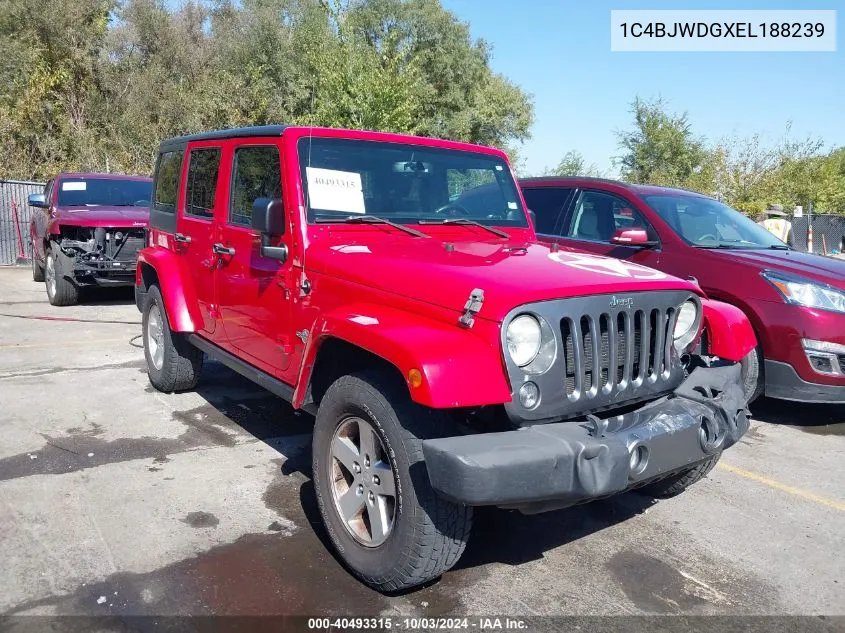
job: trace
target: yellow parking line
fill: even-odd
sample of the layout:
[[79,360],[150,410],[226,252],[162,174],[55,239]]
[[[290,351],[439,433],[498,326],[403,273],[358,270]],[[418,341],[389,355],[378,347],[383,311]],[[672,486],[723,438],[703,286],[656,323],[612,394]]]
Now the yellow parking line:
[[129,338],[125,337],[120,338],[87,340],[75,341],[55,341],[46,343],[18,344],[14,343],[10,344],[0,344],[0,349],[21,349],[44,348],[51,348],[73,346],[81,346],[94,347],[99,344],[107,344],[123,342],[129,344]]
[[845,511],[845,503],[840,501],[819,495],[778,481],[767,477],[720,461],[717,467],[721,469],[739,476],[752,480],[770,487],[837,510]]

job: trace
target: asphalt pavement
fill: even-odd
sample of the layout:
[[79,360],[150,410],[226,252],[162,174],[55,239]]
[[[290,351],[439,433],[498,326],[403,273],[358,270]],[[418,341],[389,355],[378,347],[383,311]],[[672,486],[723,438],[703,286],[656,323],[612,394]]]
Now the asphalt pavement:
[[751,430],[706,479],[675,499],[657,502],[633,493],[570,509],[531,517],[497,509],[480,512],[467,551],[456,568],[424,588],[389,597],[370,590],[351,577],[332,555],[319,520],[309,473],[311,419],[220,365],[208,364],[197,391],[165,396],[149,386],[140,341],[140,317],[129,290],[87,294],[84,305],[54,309],[47,302],[43,284],[32,282],[28,268],[2,268],[0,276],[0,614],[168,615],[246,614],[363,615],[453,615],[758,614],[845,614],[845,409],[762,400],[753,407]]

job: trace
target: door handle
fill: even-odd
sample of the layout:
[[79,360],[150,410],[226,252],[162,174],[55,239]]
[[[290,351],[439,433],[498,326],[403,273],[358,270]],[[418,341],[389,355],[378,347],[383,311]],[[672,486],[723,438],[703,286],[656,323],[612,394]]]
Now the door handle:
[[191,237],[178,232],[174,234],[174,240],[177,242],[188,244],[192,241]]
[[231,256],[235,255],[235,249],[231,247],[227,247],[221,243],[216,243],[212,245],[213,252],[217,254]]

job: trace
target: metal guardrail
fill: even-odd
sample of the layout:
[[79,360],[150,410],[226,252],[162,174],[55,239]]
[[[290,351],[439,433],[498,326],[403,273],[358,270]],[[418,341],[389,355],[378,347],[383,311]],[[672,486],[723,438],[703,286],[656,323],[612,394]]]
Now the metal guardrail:
[[0,265],[7,265],[27,261],[31,255],[31,246],[29,240],[29,223],[32,210],[26,202],[29,194],[42,192],[46,183],[41,182],[6,180],[0,180]]

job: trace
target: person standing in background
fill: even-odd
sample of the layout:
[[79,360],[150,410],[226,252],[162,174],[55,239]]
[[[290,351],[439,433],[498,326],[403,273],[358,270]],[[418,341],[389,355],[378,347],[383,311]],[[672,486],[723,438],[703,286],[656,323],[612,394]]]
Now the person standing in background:
[[790,246],[794,245],[793,244],[792,225],[783,209],[782,205],[778,204],[769,204],[765,212],[765,219],[758,223],[782,241]]

